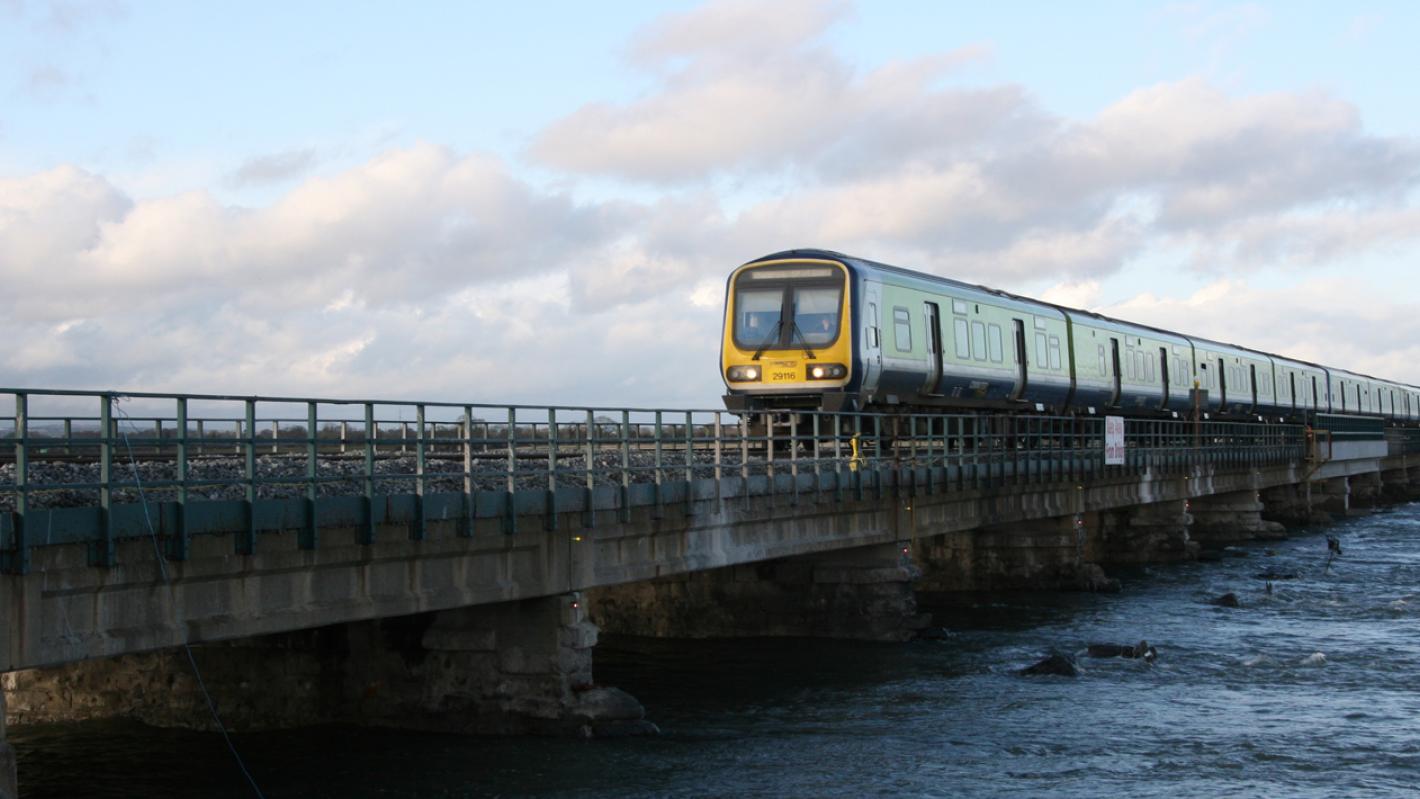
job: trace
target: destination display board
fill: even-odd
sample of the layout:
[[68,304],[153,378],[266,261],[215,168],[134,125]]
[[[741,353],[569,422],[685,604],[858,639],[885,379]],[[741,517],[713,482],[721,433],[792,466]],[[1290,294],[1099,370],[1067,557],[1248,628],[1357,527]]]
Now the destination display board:
[[1125,465],[1125,421],[1123,416],[1105,416],[1105,465]]

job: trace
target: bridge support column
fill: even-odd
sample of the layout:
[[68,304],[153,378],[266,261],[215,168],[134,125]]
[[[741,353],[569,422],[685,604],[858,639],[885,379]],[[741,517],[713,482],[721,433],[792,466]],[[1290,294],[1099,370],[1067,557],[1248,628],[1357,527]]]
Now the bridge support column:
[[1101,520],[1094,514],[1049,518],[948,533],[918,542],[925,575],[918,590],[934,593],[1007,590],[1117,590],[1118,582],[1107,577],[1097,562]]
[[1183,561],[1196,559],[1200,545],[1191,539],[1189,530],[1192,520],[1184,500],[1164,501],[1099,513],[1100,540],[1099,549],[1101,561],[1113,564],[1135,564]]
[[3,690],[0,690],[0,799],[14,799],[18,796],[17,789],[17,774],[14,748],[6,741],[6,705]]
[[1323,512],[1340,516],[1346,516],[1350,510],[1350,483],[1348,478],[1344,476],[1317,481],[1310,484],[1312,507]]
[[1387,503],[1402,503],[1415,499],[1417,494],[1410,481],[1409,469],[1404,467],[1385,471],[1380,473],[1381,485],[1381,499]]
[[697,572],[601,589],[591,592],[591,607],[598,624],[608,632],[670,638],[777,637],[806,637],[888,641],[908,641],[930,622],[930,615],[918,612],[913,587],[920,572],[898,544],[856,548]]
[[656,732],[638,701],[618,689],[593,686],[592,653],[598,634],[580,597],[564,595],[433,613],[416,646],[395,644],[375,626],[351,640],[348,689],[357,720],[378,726],[472,734],[543,734],[618,735]]
[[[639,703],[622,691],[592,685],[592,651],[598,636],[579,599],[564,595],[378,620],[195,646],[192,652],[226,728],[233,730],[279,729],[338,722],[473,734],[520,733],[606,735],[654,731]],[[182,649],[167,649],[5,674],[4,685],[15,720],[25,723],[76,721],[103,718],[133,718],[158,727],[216,729],[205,699]]]
[[1354,508],[1373,508],[1379,504],[1382,492],[1382,480],[1379,472],[1366,472],[1349,476],[1350,506]]
[[1191,535],[1203,548],[1219,548],[1231,544],[1254,540],[1275,540],[1285,537],[1286,529],[1280,523],[1263,520],[1262,515],[1264,507],[1256,490],[1246,490],[1196,497],[1189,501],[1188,509],[1193,518]]
[[1315,494],[1311,505],[1308,504],[1306,483],[1280,485],[1263,489],[1259,493],[1263,508],[1260,516],[1265,520],[1279,523],[1289,528],[1324,525],[1330,522],[1330,515],[1317,508]]

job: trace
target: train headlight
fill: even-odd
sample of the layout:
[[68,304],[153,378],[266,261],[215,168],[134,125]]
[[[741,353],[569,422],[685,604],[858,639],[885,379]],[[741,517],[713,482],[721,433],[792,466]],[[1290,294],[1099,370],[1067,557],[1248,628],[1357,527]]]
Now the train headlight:
[[727,379],[734,382],[747,382],[760,381],[762,378],[762,372],[759,366],[755,365],[738,365],[729,367],[727,371]]
[[824,380],[841,379],[847,375],[847,367],[841,364],[816,364],[808,369],[808,377],[812,380]]

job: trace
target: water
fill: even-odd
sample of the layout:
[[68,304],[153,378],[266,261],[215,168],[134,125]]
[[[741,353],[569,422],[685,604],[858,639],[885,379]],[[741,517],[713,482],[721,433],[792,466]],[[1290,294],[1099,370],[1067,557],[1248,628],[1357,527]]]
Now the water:
[[[1219,562],[1153,567],[1128,575],[1119,595],[1042,594],[995,597],[941,616],[955,634],[948,641],[893,645],[792,641],[678,642],[607,638],[598,649],[598,678],[640,697],[666,734],[658,738],[594,741],[468,738],[337,728],[235,736],[268,797],[553,797],[1092,796],[1414,796],[1420,781],[1420,634],[1420,504],[1337,524],[1346,553],[1326,571],[1326,543],[1320,531],[1275,544],[1251,546]],[[219,737],[125,723],[96,723],[14,729],[24,797],[249,796]],[[1087,671],[1077,678],[1020,676],[1014,672],[1053,650],[1074,651],[1091,642],[1133,643],[1143,638],[1160,649],[1159,661],[1082,660]],[[1240,610],[1210,606],[1206,600],[1231,590],[1243,601]],[[1299,579],[1276,581],[1270,596],[1256,573],[1296,572]]]

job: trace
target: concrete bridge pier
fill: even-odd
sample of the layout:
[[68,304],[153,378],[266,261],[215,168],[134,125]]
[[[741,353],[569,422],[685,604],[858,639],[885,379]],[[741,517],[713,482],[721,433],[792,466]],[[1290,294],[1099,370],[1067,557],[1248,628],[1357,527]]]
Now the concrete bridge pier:
[[1350,512],[1351,502],[1351,491],[1349,479],[1344,476],[1312,482],[1310,486],[1312,509],[1339,516],[1345,516]]
[[623,634],[673,638],[804,637],[884,641],[908,641],[930,623],[930,614],[918,612],[913,585],[920,574],[904,544],[882,544],[727,567],[602,588],[588,592],[594,619],[603,630]]
[[1381,488],[1381,501],[1388,503],[1400,503],[1409,501],[1416,497],[1415,487],[1411,482],[1411,476],[1408,469],[1403,465],[1399,468],[1380,472]]
[[1286,528],[1278,522],[1264,520],[1262,516],[1265,507],[1257,490],[1245,490],[1195,497],[1189,501],[1189,513],[1194,517],[1190,535],[1204,548],[1214,549],[1251,540],[1275,540],[1286,536]]
[[0,799],[15,799],[17,795],[17,774],[14,749],[6,742],[6,705],[3,691],[0,691]]
[[1193,520],[1187,509],[1187,501],[1179,499],[1134,506],[1098,513],[1100,534],[1099,552],[1103,562],[1114,564],[1158,563],[1192,560],[1198,557],[1199,544],[1191,539],[1190,528]]
[[1097,514],[1078,514],[989,526],[948,533],[919,541],[917,546],[925,575],[918,585],[920,591],[934,593],[1011,590],[1112,590],[1118,583],[1110,580],[1099,565],[1099,519]]
[[351,631],[345,697],[356,721],[376,726],[472,734],[543,734],[620,735],[655,731],[637,701],[618,689],[593,686],[592,658],[599,630],[588,619],[585,602],[579,595],[564,595],[427,613],[419,621],[425,625],[419,636],[394,634],[383,625],[363,625]]
[[1330,514],[1315,508],[1317,498],[1314,494],[1309,504],[1306,483],[1285,484],[1263,489],[1259,493],[1260,500],[1264,506],[1260,516],[1265,520],[1282,524],[1288,528],[1324,525],[1330,522]]
[[[194,646],[193,654],[226,728],[239,731],[290,728],[337,722],[471,734],[525,734],[618,735],[654,731],[639,703],[618,689],[592,686],[592,652],[598,636],[579,597],[559,595],[326,627]],[[25,723],[78,721],[103,718],[133,718],[158,727],[216,729],[205,699],[181,647],[7,673],[2,680],[14,718]]]
[[1350,506],[1354,508],[1374,508],[1380,503],[1382,492],[1382,480],[1379,472],[1366,472],[1349,476],[1350,488]]

